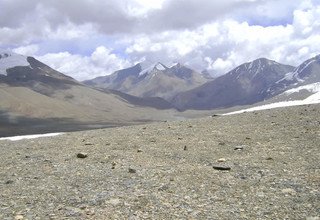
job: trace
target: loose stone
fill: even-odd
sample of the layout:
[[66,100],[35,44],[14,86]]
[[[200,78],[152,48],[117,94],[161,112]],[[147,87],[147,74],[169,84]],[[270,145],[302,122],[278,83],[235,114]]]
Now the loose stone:
[[132,168],[129,168],[128,171],[130,173],[136,173],[136,170]]
[[231,167],[223,166],[219,166],[215,165],[214,164],[213,169],[218,170],[228,170],[226,171],[231,170]]
[[77,156],[77,158],[79,158],[83,159],[89,156],[85,153],[78,153]]

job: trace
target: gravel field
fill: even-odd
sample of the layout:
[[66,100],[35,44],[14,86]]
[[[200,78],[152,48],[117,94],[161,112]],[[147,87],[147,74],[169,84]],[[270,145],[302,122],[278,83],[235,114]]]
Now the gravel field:
[[320,105],[310,105],[277,109],[226,116],[217,116],[183,121],[155,123],[151,124],[68,133],[59,136],[17,141],[0,141],[0,219],[302,219],[315,220],[320,218]]

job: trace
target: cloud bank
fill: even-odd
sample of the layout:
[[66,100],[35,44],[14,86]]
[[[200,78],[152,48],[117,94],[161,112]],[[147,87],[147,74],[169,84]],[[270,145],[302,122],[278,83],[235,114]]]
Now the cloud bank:
[[261,57],[269,58],[286,64],[297,65],[320,52],[320,3],[315,0],[230,0],[225,3],[215,0],[110,0],[106,1],[76,0],[49,0],[45,1],[35,0],[0,0],[0,48],[13,50],[18,53],[34,56],[52,67],[77,79],[82,80],[109,74],[116,70],[127,67],[143,59],[147,59],[166,63],[181,62],[201,71],[206,69],[214,75],[220,75],[230,70],[241,63]]

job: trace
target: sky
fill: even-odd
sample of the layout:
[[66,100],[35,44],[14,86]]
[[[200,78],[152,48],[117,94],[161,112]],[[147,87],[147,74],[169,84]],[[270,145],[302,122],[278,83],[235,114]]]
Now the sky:
[[55,69],[79,80],[84,80],[103,75],[108,75],[117,70],[128,67],[145,60],[167,64],[178,62],[193,68],[198,71],[208,70],[213,76],[219,76],[241,64],[262,57],[268,58],[278,62],[297,66],[306,60],[320,53],[320,0],[230,0],[226,1],[216,0],[27,0],[0,0],[0,49],[10,50],[28,56],[33,56]]

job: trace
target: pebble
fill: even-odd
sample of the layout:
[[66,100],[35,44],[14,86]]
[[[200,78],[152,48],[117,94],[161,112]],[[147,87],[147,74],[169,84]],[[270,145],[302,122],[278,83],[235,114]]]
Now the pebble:
[[244,148],[244,146],[242,144],[241,146],[237,146],[233,149],[236,150],[243,150]]
[[116,206],[120,204],[122,202],[118,199],[111,199],[106,202],[106,203]]
[[128,171],[130,173],[136,173],[136,170],[132,168],[129,168]]
[[79,158],[83,159],[89,156],[85,153],[78,153],[77,156],[77,158]]
[[184,146],[184,151],[188,150],[187,149],[187,146]]
[[283,189],[282,192],[283,193],[293,195],[297,194],[296,193],[296,191],[294,189],[290,188],[285,188],[287,189]]
[[16,215],[14,219],[17,220],[21,220],[25,217],[22,215]]
[[11,180],[8,180],[4,183],[7,184],[11,184],[15,181]]
[[140,153],[143,151],[140,149],[138,149],[137,152]]
[[223,166],[218,166],[214,165],[213,168],[213,169],[220,170],[231,170],[231,167]]
[[218,162],[226,162],[226,159],[225,158],[221,158],[216,161]]

